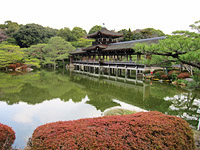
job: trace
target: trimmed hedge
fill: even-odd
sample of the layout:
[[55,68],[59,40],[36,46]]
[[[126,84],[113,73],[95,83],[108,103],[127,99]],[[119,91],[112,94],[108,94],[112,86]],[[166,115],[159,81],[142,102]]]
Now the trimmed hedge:
[[9,150],[7,149],[11,148],[12,144],[14,143],[15,137],[15,133],[12,129],[12,128],[6,125],[0,123],[0,149],[5,150]]
[[181,73],[180,72],[179,70],[172,70],[168,72],[168,75],[177,74],[177,75]]
[[191,76],[190,73],[186,72],[182,72],[184,73],[180,73],[177,77],[180,79],[182,79],[189,78]]
[[36,128],[32,136],[32,148],[35,150],[50,150],[59,149],[76,150],[80,149],[95,150],[100,150],[111,149],[120,150],[124,149],[127,150],[131,149],[138,150],[148,150],[152,149],[157,150],[167,150],[171,149],[178,150],[195,150],[193,135],[192,131],[189,126],[187,122],[177,117],[163,114],[159,112],[141,112],[135,114],[119,116],[108,116],[97,118],[86,119],[82,119],[74,121],[63,121],[52,123],[45,124]]

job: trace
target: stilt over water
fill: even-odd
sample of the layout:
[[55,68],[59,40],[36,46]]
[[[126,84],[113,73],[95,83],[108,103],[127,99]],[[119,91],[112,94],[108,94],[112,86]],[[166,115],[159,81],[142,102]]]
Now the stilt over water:
[[124,80],[128,80],[133,79],[137,81],[139,76],[141,81],[143,78],[143,72],[147,69],[145,65],[141,64],[141,59],[149,59],[151,56],[142,56],[142,53],[135,52],[133,48],[135,44],[140,43],[156,43],[160,40],[166,37],[159,37],[147,39],[129,41],[123,42],[119,42],[123,36],[122,34],[110,31],[104,28],[97,32],[88,35],[87,37],[96,39],[92,46],[86,48],[78,49],[70,53],[70,66],[73,66],[75,72],[79,72],[96,76],[102,76],[110,78],[117,78],[115,79],[123,78]]

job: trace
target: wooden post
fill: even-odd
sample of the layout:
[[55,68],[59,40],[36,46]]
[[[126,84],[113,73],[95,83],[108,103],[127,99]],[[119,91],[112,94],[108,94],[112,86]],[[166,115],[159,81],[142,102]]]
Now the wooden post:
[[136,81],[137,81],[138,69],[137,65],[136,68]]
[[127,67],[125,70],[125,80],[127,80]]
[[116,67],[116,78],[118,78],[118,67]]

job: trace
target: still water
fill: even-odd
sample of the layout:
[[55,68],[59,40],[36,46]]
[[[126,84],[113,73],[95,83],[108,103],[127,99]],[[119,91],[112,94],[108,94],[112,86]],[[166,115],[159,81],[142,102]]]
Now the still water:
[[18,148],[24,148],[28,139],[32,134],[35,128],[40,125],[51,122],[77,119],[102,116],[107,110],[115,108],[123,108],[138,111],[151,111],[156,110],[164,113],[178,116],[188,121],[193,128],[196,128],[198,124],[199,114],[197,113],[200,103],[200,91],[190,91],[175,87],[169,84],[164,84],[156,82],[151,83],[147,82],[143,84],[137,85],[134,83],[128,83],[112,80],[89,77],[78,74],[73,74],[68,71],[62,72],[53,72],[44,70],[21,75],[0,73],[0,122],[12,127],[16,133],[16,139],[13,147]]

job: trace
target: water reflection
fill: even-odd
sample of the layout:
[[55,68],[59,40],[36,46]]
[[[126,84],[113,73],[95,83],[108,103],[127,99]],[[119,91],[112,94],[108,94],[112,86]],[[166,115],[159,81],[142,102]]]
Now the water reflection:
[[35,128],[40,125],[50,122],[62,120],[73,120],[81,118],[95,117],[103,114],[107,110],[115,108],[124,108],[139,111],[152,111],[156,110],[168,114],[179,116],[187,120],[192,126],[197,127],[198,123],[198,115],[197,111],[200,99],[200,91],[186,91],[167,84],[155,83],[152,84],[146,83],[138,85],[134,83],[127,83],[104,79],[91,77],[75,74],[68,75],[69,71],[65,74],[46,71],[43,70],[19,76],[14,76],[3,73],[0,73],[0,122],[11,126],[16,132],[17,138],[14,145],[18,147],[23,147]]
[[4,102],[0,102],[0,119],[2,123],[12,126],[16,133],[16,140],[14,145],[19,148],[19,147],[23,147],[28,139],[32,134],[34,129],[38,126],[46,123],[64,120],[73,120],[83,118],[87,118],[96,117],[101,115],[101,111],[98,110],[93,106],[86,103],[89,100],[87,96],[79,102],[73,102],[71,99],[67,102],[61,101],[58,97],[57,99],[53,99],[50,101],[45,101],[39,104],[33,105],[28,105],[27,103],[21,102],[17,104],[12,105],[8,107],[6,103]]
[[200,104],[200,99],[195,98],[198,96],[194,93],[190,92],[186,93],[182,93],[178,95],[176,95],[172,97],[165,97],[164,99],[165,101],[169,101],[171,102],[171,106],[170,104],[168,112],[169,114],[173,114],[182,118],[188,121],[191,125],[196,126],[196,123],[194,122],[198,122],[200,115],[199,117],[198,111]]

